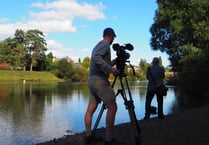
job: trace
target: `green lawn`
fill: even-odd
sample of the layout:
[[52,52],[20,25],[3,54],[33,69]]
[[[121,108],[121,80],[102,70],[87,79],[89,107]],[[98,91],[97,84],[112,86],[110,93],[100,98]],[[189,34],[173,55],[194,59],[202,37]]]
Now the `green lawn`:
[[49,72],[40,72],[32,71],[34,72],[26,71],[16,71],[4,70],[0,70],[0,81],[18,81],[22,80],[31,81],[60,81],[60,79],[58,78],[53,74]]

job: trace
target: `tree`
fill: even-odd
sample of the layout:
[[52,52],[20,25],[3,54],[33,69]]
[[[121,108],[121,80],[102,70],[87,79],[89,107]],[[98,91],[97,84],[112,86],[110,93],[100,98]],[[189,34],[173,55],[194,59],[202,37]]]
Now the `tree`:
[[78,62],[80,65],[81,63],[81,59],[79,57]]
[[147,63],[145,59],[140,59],[139,65],[140,71],[138,78],[142,80],[146,80],[146,73],[147,69],[150,65],[151,64]]
[[23,68],[24,71],[25,69],[25,47],[23,45],[17,44],[18,45],[14,48],[13,49],[11,52],[11,56],[13,56],[13,63],[12,63],[15,68],[20,68],[18,67]]
[[84,66],[78,65],[77,67],[77,65],[73,67],[75,73],[73,74],[71,78],[73,82],[74,81],[87,81],[88,80],[89,72]]
[[48,71],[52,71],[53,69],[53,55],[51,51],[47,56],[45,62],[47,72]]
[[45,51],[47,50],[46,45],[46,41],[45,41],[43,32],[39,31],[41,30],[33,29],[35,30],[29,30],[26,32],[26,36],[25,41],[26,45],[27,55],[29,56],[30,60],[30,71],[32,71],[34,65],[36,65],[38,60],[41,60],[44,56],[45,58]]
[[12,68],[16,68],[21,66],[22,54],[24,50],[24,48],[20,45],[18,44],[16,39],[12,38],[8,38],[6,39],[0,43],[0,62],[5,62],[9,64],[10,64],[11,69]]
[[205,49],[207,49],[209,45],[209,24],[208,26],[209,18],[209,0],[197,0],[193,1],[183,0],[175,0],[177,1],[169,0],[157,0],[158,5],[158,9],[155,14],[154,23],[151,27],[150,31],[152,35],[151,42],[151,47],[155,50],[165,51],[169,56],[169,58],[174,69],[178,69],[177,67],[180,61],[184,56],[188,55],[188,48],[190,54],[198,53]]
[[70,77],[74,74],[73,65],[64,58],[58,61],[58,69],[57,76],[62,79],[68,80],[72,78]]
[[11,63],[12,61],[11,57],[10,53],[11,55],[12,45],[11,44],[12,40],[13,39],[9,38],[5,40],[0,43],[0,62],[4,62]]
[[[158,50],[166,52],[169,56],[171,64],[173,70],[178,72],[181,81],[181,85],[186,88],[191,88],[192,91],[196,90],[200,92],[209,88],[204,84],[209,81],[208,77],[205,79],[201,77],[199,78],[196,76],[206,76],[209,72],[209,35],[209,0],[174,0],[157,0],[158,6],[154,19],[154,24],[151,26],[150,31],[152,35],[151,41],[150,43],[153,50]],[[204,71],[200,71],[204,69]]]
[[139,65],[140,69],[142,72],[146,72],[147,69],[150,65],[151,64],[147,63],[145,59],[140,59]]
[[82,62],[82,66],[83,66],[87,69],[91,68],[90,67],[90,58],[89,57],[85,57]]
[[16,45],[16,48],[13,50],[15,51],[13,55],[14,55],[17,60],[17,65],[21,67],[23,67],[24,72],[26,69],[27,62],[26,55],[26,50],[25,39],[25,35],[26,35],[24,31],[20,29],[17,29],[15,32],[14,37],[15,35],[14,41]]

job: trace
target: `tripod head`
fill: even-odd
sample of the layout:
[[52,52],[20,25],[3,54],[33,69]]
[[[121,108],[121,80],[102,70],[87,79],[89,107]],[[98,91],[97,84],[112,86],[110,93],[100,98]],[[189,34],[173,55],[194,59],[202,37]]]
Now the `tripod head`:
[[131,68],[132,71],[134,76],[136,75],[135,70],[133,66],[130,62],[131,61],[127,61],[123,63],[119,63],[117,66],[117,62],[116,64],[115,62],[117,70],[119,70],[118,74],[116,76],[122,77],[126,77],[125,68],[127,65],[128,62],[130,68]]
[[130,54],[127,52],[125,51],[127,50],[132,51],[134,49],[133,45],[129,43],[124,45],[119,45],[118,43],[114,43],[116,44],[113,44],[113,48],[116,52],[117,58],[116,57],[115,62],[116,66],[119,71],[119,76],[126,76],[125,72],[124,74],[125,70],[126,63],[130,63],[129,64],[131,67],[133,71],[134,77],[135,75],[135,71],[133,66],[131,65],[129,60],[128,59],[130,58]]

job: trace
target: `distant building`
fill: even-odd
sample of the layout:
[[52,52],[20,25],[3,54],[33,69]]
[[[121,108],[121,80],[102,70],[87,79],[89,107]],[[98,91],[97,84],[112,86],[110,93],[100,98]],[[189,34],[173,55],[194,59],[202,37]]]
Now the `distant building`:
[[139,72],[140,70],[140,68],[136,66],[133,66],[133,68],[129,67],[128,68],[128,72],[134,71],[133,70],[134,68],[135,72]]
[[67,63],[68,62],[73,64],[75,62],[68,56],[66,56]]
[[52,60],[52,62],[56,62],[58,59],[54,56]]
[[9,64],[5,62],[1,62],[3,63],[0,63],[0,70],[8,70],[9,68]]

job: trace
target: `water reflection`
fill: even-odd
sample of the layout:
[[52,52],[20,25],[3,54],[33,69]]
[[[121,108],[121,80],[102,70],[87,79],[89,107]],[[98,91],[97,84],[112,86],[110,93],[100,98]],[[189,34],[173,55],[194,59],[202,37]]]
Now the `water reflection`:
[[[44,141],[63,136],[64,135],[84,131],[84,125],[83,120],[85,111],[88,103],[89,93],[88,87],[86,83],[75,83],[71,84],[67,83],[39,83],[5,82],[0,84],[0,145],[24,145],[33,144]],[[129,82],[131,92],[134,102],[136,115],[138,119],[142,119],[144,115],[144,106],[146,90],[146,82]],[[124,105],[124,102],[121,96],[117,96],[118,110],[116,117],[116,124],[125,122],[129,122],[129,118],[128,113]],[[168,95],[165,99],[164,111],[166,115],[171,112],[176,103],[175,98],[175,88],[169,87]],[[105,122],[104,123],[105,112],[100,122],[99,127],[104,126]],[[115,90],[119,89],[121,86],[116,83]],[[153,99],[152,105],[157,105],[156,99]],[[95,114],[94,121],[95,121],[99,108]]]

